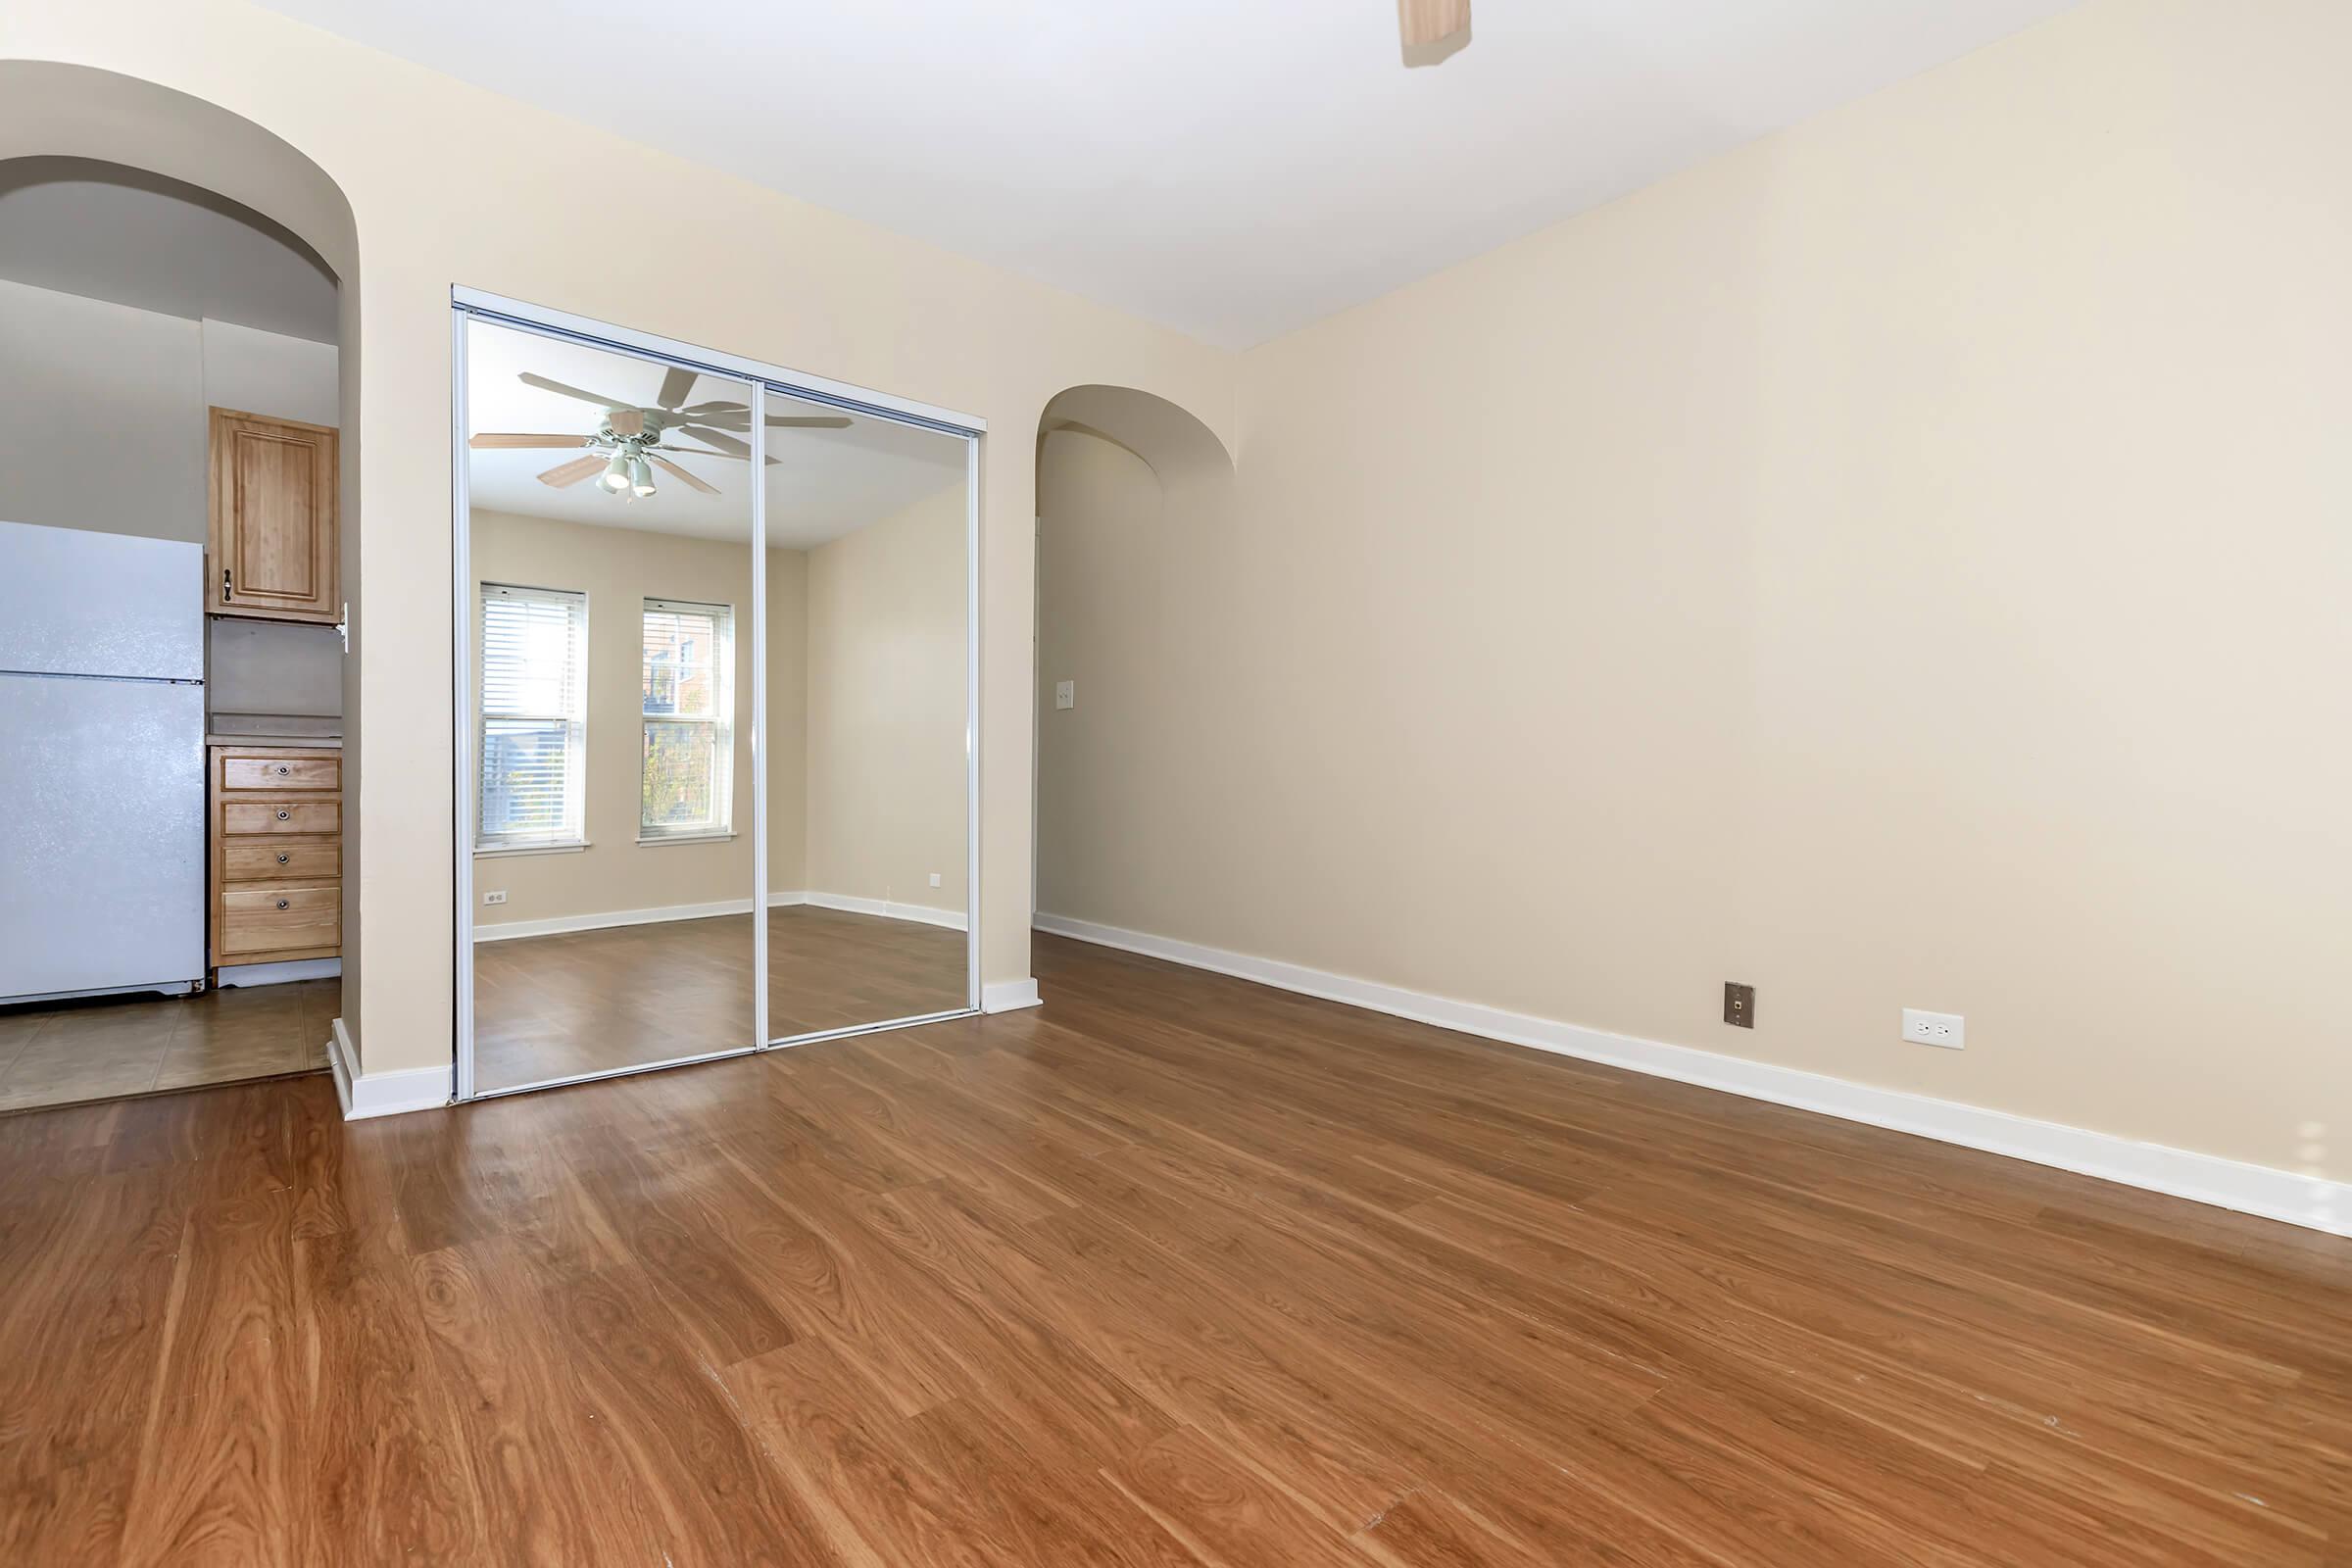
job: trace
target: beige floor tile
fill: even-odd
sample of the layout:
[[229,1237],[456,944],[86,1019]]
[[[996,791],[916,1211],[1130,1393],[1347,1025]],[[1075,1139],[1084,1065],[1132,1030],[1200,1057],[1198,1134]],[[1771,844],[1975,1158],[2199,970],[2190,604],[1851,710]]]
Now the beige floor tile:
[[195,1031],[189,1040],[176,1038],[163,1058],[153,1087],[163,1089],[228,1082],[304,1070],[310,1064],[300,1030],[261,1032]]
[[291,1050],[308,1036],[306,1021],[299,1008],[281,1007],[225,1013],[218,1009],[192,1010],[180,1020],[169,1043],[174,1054],[186,1049],[209,1049],[217,1051],[267,1050]]
[[170,1037],[167,1032],[45,1029],[0,1076],[0,1110],[138,1093],[152,1088]]
[[229,988],[184,998],[139,998],[76,1004],[0,1016],[0,1111],[322,1068],[326,1029],[340,1003],[340,982],[327,980],[273,987]]
[[0,1014],[0,1074],[4,1074],[34,1036],[50,1019],[47,1011],[25,1011]]

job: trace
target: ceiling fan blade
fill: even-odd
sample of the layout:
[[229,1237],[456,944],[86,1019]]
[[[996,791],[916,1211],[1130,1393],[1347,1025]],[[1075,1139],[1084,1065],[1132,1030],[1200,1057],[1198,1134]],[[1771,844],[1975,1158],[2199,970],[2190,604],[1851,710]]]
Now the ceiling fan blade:
[[[699,456],[723,461],[748,461],[748,452],[741,454],[699,447],[676,445],[665,445],[663,450],[683,455]],[[763,460],[766,466],[780,466],[781,460],[770,457]]]
[[1398,17],[1403,62],[1408,68],[1439,64],[1468,44],[1471,38],[1471,0],[1398,0]]
[[480,449],[570,448],[585,445],[588,438],[577,435],[485,432],[472,435],[467,442],[470,448]]
[[615,435],[626,437],[642,435],[645,429],[645,414],[643,410],[631,408],[612,411],[609,423]]
[[544,377],[531,372],[520,372],[517,378],[524,384],[543,390],[596,404],[610,411],[629,409],[636,406],[624,400],[615,400]]
[[739,402],[717,401],[687,406],[670,411],[683,415],[699,416],[732,414],[748,416],[748,406]]
[[680,426],[682,433],[689,434],[729,455],[746,458],[751,455],[751,447],[734,436],[718,430],[696,424]]
[[665,371],[656,402],[662,409],[674,409],[691,393],[699,373],[682,367],[671,367]]
[[536,477],[542,482],[552,487],[561,488],[573,484],[607,467],[607,459],[599,454],[591,454],[542,472]]
[[814,428],[847,428],[854,422],[850,417],[836,416],[769,416],[764,422],[770,427]]
[[720,493],[717,489],[690,471],[661,456],[649,454],[649,461],[655,466],[675,476],[697,491],[714,495]]

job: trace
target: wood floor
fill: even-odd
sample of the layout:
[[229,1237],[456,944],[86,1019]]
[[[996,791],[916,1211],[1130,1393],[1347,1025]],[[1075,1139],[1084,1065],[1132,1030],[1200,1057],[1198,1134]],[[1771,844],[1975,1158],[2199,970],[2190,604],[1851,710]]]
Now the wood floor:
[[[754,1040],[752,916],[746,914],[637,925],[477,944],[475,951],[476,1083],[483,1089],[511,1088],[739,1048]],[[961,1008],[969,1004],[964,932],[914,922],[796,905],[769,910],[770,1039],[784,1038]]]
[[263,987],[238,987],[180,997],[114,997],[0,1010],[0,1112],[326,1068],[326,1041],[340,1004],[340,981],[324,979]]
[[2352,1564],[2352,1245],[1972,1152],[1516,1050],[1041,937],[1043,1007],[347,1127],[322,1080],[296,1080],[0,1119],[0,1562],[35,1564],[1232,1565],[1750,1565]]

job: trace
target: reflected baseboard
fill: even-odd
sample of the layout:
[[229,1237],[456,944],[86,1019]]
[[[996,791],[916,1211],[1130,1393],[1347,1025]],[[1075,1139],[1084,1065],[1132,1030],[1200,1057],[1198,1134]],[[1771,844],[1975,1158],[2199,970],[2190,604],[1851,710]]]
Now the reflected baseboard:
[[683,905],[485,924],[477,922],[474,929],[475,943],[534,937],[625,926],[751,913],[754,901],[745,899],[703,904]]
[[[751,913],[754,901],[740,900],[609,911],[474,925],[475,943],[511,940],[635,925]],[[780,891],[769,894],[769,907],[807,906],[962,930],[968,926],[966,911],[815,891]]]
[[927,924],[957,930],[967,930],[968,920],[965,910],[818,891],[774,892],[770,897],[770,906],[805,905],[836,910]]

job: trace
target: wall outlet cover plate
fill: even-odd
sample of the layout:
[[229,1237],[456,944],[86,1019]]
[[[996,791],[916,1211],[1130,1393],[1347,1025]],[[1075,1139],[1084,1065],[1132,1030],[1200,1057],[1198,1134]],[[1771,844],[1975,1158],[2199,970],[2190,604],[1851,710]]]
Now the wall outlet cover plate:
[[1902,1037],[1906,1042],[1955,1050],[1965,1049],[1965,1019],[1963,1015],[1928,1011],[1905,1007],[1902,1011]]

